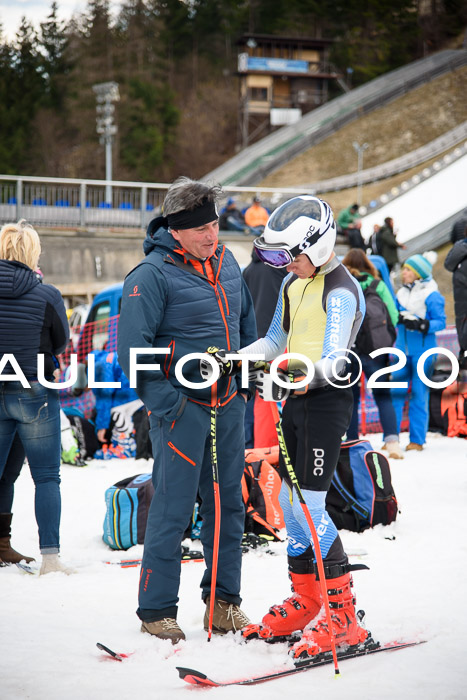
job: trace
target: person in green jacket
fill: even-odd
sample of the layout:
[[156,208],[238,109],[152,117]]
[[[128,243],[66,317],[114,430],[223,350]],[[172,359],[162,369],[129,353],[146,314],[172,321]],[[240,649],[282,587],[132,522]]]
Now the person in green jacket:
[[359,212],[359,207],[356,203],[342,210],[341,210],[337,218],[337,222],[342,232],[346,237],[350,247],[353,248],[359,248],[365,251],[366,247],[361,234],[361,226],[362,224]]
[[[389,457],[396,459],[403,459],[403,454],[399,445],[399,434],[395,410],[392,402],[390,388],[375,388],[371,390],[378,409],[380,420],[383,430],[384,447],[388,452]],[[342,262],[359,282],[363,292],[370,286],[375,279],[379,280],[379,275],[375,267],[363,251],[358,249],[351,249],[344,258]],[[387,365],[387,356],[383,355],[373,358],[368,354],[360,352],[354,346],[352,349],[361,360],[363,372],[367,378]],[[397,326],[399,313],[392,295],[386,284],[380,279],[375,290],[386,306],[393,326]],[[358,410],[360,395],[359,383],[357,381],[352,387],[354,394],[354,404],[352,418],[347,434],[347,440],[359,439]],[[355,378],[359,369],[355,358],[353,358],[355,364],[352,368],[352,375],[355,371]]]
[[358,204],[352,204],[339,212],[337,219],[338,224],[342,229],[344,231],[350,228],[355,228],[355,222],[359,220],[360,216],[358,212],[359,208]]

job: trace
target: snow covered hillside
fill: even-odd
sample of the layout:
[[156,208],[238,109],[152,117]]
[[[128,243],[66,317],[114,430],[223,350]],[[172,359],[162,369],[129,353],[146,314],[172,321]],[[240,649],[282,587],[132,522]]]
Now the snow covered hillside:
[[467,154],[460,158],[405,193],[397,197],[373,213],[369,214],[362,218],[362,232],[364,239],[368,240],[373,231],[373,224],[381,224],[387,216],[393,218],[398,242],[404,244],[422,234],[455,214],[459,213],[459,219],[461,212],[467,205],[467,189],[465,185],[467,177]]
[[[394,487],[401,511],[395,523],[360,534],[346,532],[340,533],[353,561],[368,564],[371,570],[353,573],[358,607],[366,610],[366,623],[375,638],[385,642],[396,638],[427,639],[426,644],[410,649],[340,662],[341,678],[335,681],[332,665],[243,690],[237,686],[201,691],[190,687],[177,677],[176,665],[196,668],[218,680],[270,671],[282,665],[290,666],[285,645],[267,646],[258,641],[243,646],[231,636],[206,641],[199,585],[204,564],[192,562],[183,565],[178,620],[188,639],[176,646],[140,633],[136,615],[139,568],[124,569],[103,562],[141,556],[142,545],[125,552],[111,552],[102,540],[105,489],[122,478],[151,470],[151,462],[130,460],[91,461],[86,468],[62,467],[62,516],[61,537],[62,559],[78,570],[73,576],[56,573],[41,577],[30,575],[13,566],[0,569],[1,603],[0,632],[1,700],[132,700],[139,697],[160,700],[190,697],[190,693],[209,693],[211,698],[267,700],[284,697],[358,700],[383,699],[458,700],[467,696],[467,675],[465,657],[467,550],[466,526],[467,474],[467,440],[429,435],[425,451],[407,453],[403,461],[391,461]],[[260,619],[270,605],[282,601],[289,591],[284,543],[271,546],[276,556],[252,551],[243,556],[243,609],[254,622]],[[12,544],[22,552],[39,558],[37,531],[33,509],[34,485],[26,466],[18,480],[15,495]],[[119,652],[135,652],[121,664],[110,659],[95,647],[99,641]],[[369,437],[376,450],[382,446],[380,434]],[[404,433],[401,445],[409,441]],[[196,550],[199,542],[189,543]]]

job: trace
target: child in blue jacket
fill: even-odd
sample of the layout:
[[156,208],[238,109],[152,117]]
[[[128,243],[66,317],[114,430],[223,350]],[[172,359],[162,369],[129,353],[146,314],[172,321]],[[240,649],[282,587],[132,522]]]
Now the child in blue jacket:
[[[406,260],[402,268],[402,276],[403,286],[397,292],[397,305],[400,313],[395,346],[404,352],[407,360],[404,368],[392,374],[393,382],[408,382],[410,390],[409,407],[409,429],[410,441],[405,450],[421,451],[425,442],[429,416],[429,395],[430,389],[422,380],[417,371],[417,364],[420,357],[426,350],[438,346],[435,333],[445,328],[446,322],[444,298],[438,290],[437,284],[432,277],[432,267],[436,259],[436,253],[431,252],[413,255]],[[403,408],[407,394],[408,388],[393,388],[391,391],[399,427],[401,422]],[[424,363],[425,375],[430,378],[437,355],[431,355]]]
[[[96,399],[95,407],[96,411],[95,420],[96,433],[100,442],[104,444],[108,442],[117,443],[120,437],[130,438],[133,433],[133,424],[130,416],[143,405],[135,391],[130,387],[129,382],[118,362],[117,353],[104,350],[95,352],[95,381],[110,383],[120,382],[121,388],[108,387],[106,388],[100,387],[92,389]],[[100,454],[96,453],[95,457],[100,458]],[[109,433],[112,426],[112,434]],[[124,410],[127,406],[129,411]]]

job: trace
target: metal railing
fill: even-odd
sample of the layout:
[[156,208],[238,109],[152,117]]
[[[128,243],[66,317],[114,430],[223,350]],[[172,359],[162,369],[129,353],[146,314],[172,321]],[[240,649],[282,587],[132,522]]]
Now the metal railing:
[[[146,228],[148,224],[158,213],[170,183],[149,183],[118,181],[108,182],[101,180],[67,179],[15,175],[0,175],[0,222],[14,221],[23,218],[28,220],[36,227],[88,228],[97,227]],[[240,209],[250,205],[252,197],[258,194],[263,197],[265,206],[271,210],[284,200],[298,194],[304,194],[304,188],[276,188],[230,187],[225,189],[225,198],[238,194],[238,205]],[[112,191],[112,205],[106,202],[106,186],[110,184]]]
[[[112,225],[125,227],[144,228],[162,203],[169,184],[163,183],[140,183],[120,181],[107,182],[100,180],[69,179],[20,176],[0,175],[0,220],[9,221],[24,218],[39,226],[83,227]],[[106,187],[110,183],[112,190],[112,203],[106,202]]]

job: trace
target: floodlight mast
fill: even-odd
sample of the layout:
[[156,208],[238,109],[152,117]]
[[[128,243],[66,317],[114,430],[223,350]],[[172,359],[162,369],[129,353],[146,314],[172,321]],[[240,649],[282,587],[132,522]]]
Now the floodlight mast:
[[357,153],[358,160],[357,169],[357,202],[360,207],[362,203],[362,186],[361,175],[363,167],[363,152],[370,146],[366,142],[361,145],[357,142],[355,140],[352,144]]
[[112,205],[112,189],[110,183],[112,180],[112,145],[117,131],[117,127],[113,122],[115,109],[114,103],[120,100],[118,83],[114,82],[107,82],[105,83],[95,84],[92,88],[96,96],[96,111],[97,115],[96,122],[96,130],[99,135],[99,142],[105,146],[106,176],[105,200],[107,204]]

